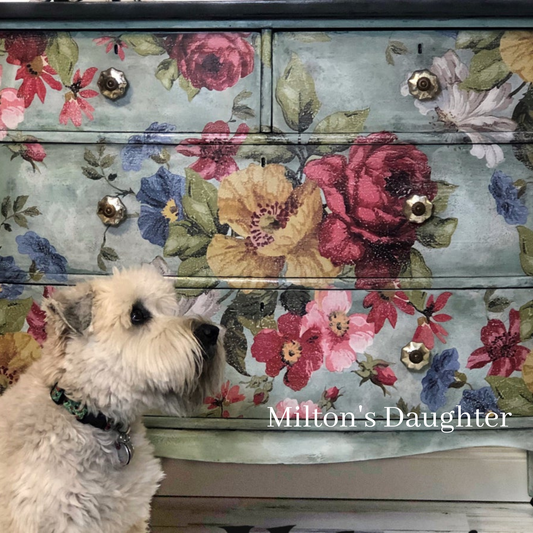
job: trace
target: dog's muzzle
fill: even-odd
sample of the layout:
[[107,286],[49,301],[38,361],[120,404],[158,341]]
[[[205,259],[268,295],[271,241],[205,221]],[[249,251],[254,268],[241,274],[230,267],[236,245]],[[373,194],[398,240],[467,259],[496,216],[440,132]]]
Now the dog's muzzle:
[[204,323],[196,327],[193,333],[202,348],[204,360],[210,360],[214,358],[216,353],[216,346],[220,330],[218,327],[211,324]]

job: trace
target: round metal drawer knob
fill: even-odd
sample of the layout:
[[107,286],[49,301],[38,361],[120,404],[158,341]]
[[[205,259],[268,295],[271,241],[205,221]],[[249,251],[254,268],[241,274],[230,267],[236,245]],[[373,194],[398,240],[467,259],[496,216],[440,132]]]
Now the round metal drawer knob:
[[116,100],[123,97],[125,94],[129,84],[123,72],[113,68],[109,68],[109,69],[102,71],[99,77],[97,84],[102,95],[111,100]]
[[411,370],[420,370],[429,364],[430,355],[430,351],[423,343],[411,342],[402,348],[401,360],[404,365]]
[[410,222],[419,224],[422,223],[432,216],[433,204],[426,196],[412,195],[406,199],[403,210],[404,214]]
[[440,91],[440,88],[437,76],[428,70],[420,70],[412,73],[412,74],[408,80],[409,91],[411,95],[420,100],[429,100],[435,98]]
[[110,226],[117,226],[126,218],[127,212],[126,207],[118,196],[105,196],[98,202],[97,214],[104,224]]

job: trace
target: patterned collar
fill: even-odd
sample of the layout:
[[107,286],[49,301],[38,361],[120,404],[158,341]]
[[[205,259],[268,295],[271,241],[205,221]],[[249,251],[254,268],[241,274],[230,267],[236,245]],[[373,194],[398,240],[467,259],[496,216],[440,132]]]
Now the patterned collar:
[[102,413],[100,411],[96,416],[89,412],[87,406],[81,402],[75,401],[66,396],[64,389],[59,388],[57,382],[52,388],[50,394],[52,400],[58,405],[62,406],[70,413],[75,416],[77,420],[84,424],[88,424],[98,429],[106,431],[115,430],[121,433],[127,433],[127,428],[125,431],[121,424],[117,424],[114,420],[107,417]]

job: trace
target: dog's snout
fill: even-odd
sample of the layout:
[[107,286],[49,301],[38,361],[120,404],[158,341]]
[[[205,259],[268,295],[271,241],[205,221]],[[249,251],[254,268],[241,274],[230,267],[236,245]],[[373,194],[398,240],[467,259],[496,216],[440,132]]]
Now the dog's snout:
[[217,326],[210,324],[201,324],[194,330],[194,334],[197,340],[198,340],[204,351],[204,357],[207,359],[211,359],[214,355],[214,348],[217,342],[220,330]]

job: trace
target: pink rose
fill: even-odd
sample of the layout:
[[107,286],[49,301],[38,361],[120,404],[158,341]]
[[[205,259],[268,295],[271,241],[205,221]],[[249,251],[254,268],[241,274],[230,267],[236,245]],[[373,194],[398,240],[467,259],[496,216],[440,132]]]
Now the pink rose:
[[42,162],[46,156],[46,153],[42,145],[37,143],[24,143],[25,150],[22,157],[38,162]]
[[397,378],[393,371],[390,367],[381,366],[377,365],[374,369],[376,373],[371,379],[375,384],[382,385],[393,386],[397,380]]
[[340,390],[336,387],[335,386],[326,390],[324,394],[324,398],[331,401],[332,403],[336,402],[339,397],[340,393]]
[[239,33],[186,33],[167,37],[165,41],[165,46],[170,57],[177,60],[179,71],[182,76],[190,82],[192,86],[199,89],[204,87],[210,90],[222,91],[233,86],[241,79],[249,75],[254,70],[254,48]]
[[290,419],[296,418],[297,413],[301,419],[305,419],[306,415],[310,419],[321,414],[321,408],[310,400],[300,403],[295,399],[288,398],[281,401],[275,406],[276,415],[279,419],[285,415],[287,409]]
[[324,192],[328,206],[331,211],[322,224],[319,235],[321,255],[330,259],[334,265],[354,264],[357,277],[398,277],[402,263],[409,259],[410,250],[416,239],[416,225],[408,221],[402,211],[406,198],[414,194],[425,195],[431,200],[436,196],[437,184],[429,180],[431,171],[425,154],[412,145],[393,144],[398,138],[391,133],[383,132],[358,138],[350,150],[348,161],[343,155],[331,155],[309,162],[304,170],[308,178],[316,182]]

